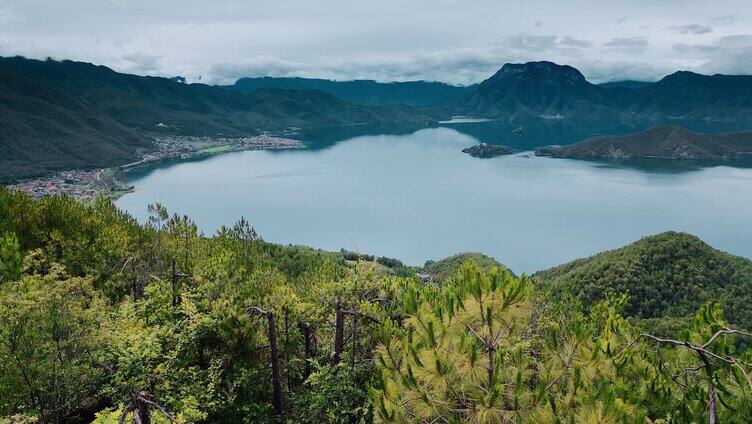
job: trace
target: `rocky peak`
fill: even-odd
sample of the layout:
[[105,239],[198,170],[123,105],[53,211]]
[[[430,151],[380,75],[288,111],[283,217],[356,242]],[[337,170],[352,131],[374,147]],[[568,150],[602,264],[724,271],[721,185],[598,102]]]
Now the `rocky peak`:
[[522,80],[535,81],[556,81],[571,84],[582,84],[587,82],[582,74],[576,69],[570,66],[564,65],[559,65],[552,62],[544,61],[517,64],[506,64],[493,76],[481,84],[492,84],[501,82],[514,80],[518,81]]

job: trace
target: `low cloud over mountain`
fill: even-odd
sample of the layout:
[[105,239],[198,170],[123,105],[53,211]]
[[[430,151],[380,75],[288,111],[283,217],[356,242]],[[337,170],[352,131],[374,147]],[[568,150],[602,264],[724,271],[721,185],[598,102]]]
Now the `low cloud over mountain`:
[[751,72],[744,18],[752,13],[752,4],[744,0],[732,0],[714,3],[714,15],[708,18],[706,3],[700,0],[669,0],[636,5],[631,1],[593,2],[573,8],[570,3],[547,0],[531,0],[523,11],[498,2],[459,0],[437,2],[428,0],[367,2],[283,0],[272,2],[203,1],[195,0],[153,2],[144,0],[102,2],[91,0],[52,2],[41,0],[7,0],[0,8],[0,55],[11,56],[70,58],[104,64],[120,71],[163,76],[184,75],[189,82],[230,83],[239,77],[260,75],[321,77],[341,79],[368,78],[380,80],[437,80],[458,84],[477,83],[504,63],[534,60],[550,60],[575,66],[594,82],[627,79],[655,80],[678,69],[736,74]]

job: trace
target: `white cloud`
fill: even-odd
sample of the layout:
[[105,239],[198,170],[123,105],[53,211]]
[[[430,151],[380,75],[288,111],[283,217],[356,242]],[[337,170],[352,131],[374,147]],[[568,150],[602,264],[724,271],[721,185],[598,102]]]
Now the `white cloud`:
[[[122,71],[168,76],[183,75],[194,81],[227,82],[246,75],[299,75],[342,79],[371,78],[382,80],[430,79],[465,84],[485,79],[505,63],[544,59],[576,66],[591,80],[654,79],[678,69],[701,70],[736,73],[748,70],[744,47],[719,46],[713,53],[691,51],[694,45],[713,45],[710,35],[720,37],[732,36],[742,17],[752,14],[752,3],[747,0],[727,0],[714,4],[710,15],[705,0],[664,0],[657,2],[574,0],[567,2],[551,0],[527,0],[527,8],[510,8],[507,3],[493,0],[382,0],[375,2],[344,0],[213,0],[105,0],[0,0],[0,55],[20,54],[41,58],[48,56],[95,62]],[[708,63],[711,53],[715,64]]]

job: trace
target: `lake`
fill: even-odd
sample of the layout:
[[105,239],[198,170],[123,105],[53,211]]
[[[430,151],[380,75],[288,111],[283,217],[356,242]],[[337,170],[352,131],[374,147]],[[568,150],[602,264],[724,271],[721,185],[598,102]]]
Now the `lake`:
[[[388,131],[375,135],[359,135],[355,129],[339,129],[337,135],[318,133],[301,134],[310,148],[284,151],[251,151],[223,154],[196,161],[160,164],[128,171],[124,176],[136,189],[118,200],[117,205],[144,222],[148,203],[161,202],[172,212],[190,215],[207,235],[222,225],[231,225],[244,215],[266,241],[307,245],[328,250],[346,249],[397,258],[414,265],[465,251],[479,251],[496,258],[517,272],[532,272],[626,244],[648,235],[670,230],[691,232],[718,249],[752,258],[752,168],[725,166],[701,167],[662,162],[615,164],[537,157],[530,152],[484,160],[461,153],[461,149],[487,140],[474,127],[452,126]],[[544,144],[565,144],[549,134],[535,140],[507,130],[503,144],[525,149]]]

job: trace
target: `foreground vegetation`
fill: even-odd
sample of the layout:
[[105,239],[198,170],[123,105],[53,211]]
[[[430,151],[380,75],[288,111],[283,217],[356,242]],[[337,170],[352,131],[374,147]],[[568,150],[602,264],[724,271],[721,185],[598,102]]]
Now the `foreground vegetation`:
[[[725,319],[724,305],[700,304],[683,329],[661,338],[622,317],[640,311],[646,296],[609,291],[591,299],[564,291],[540,290],[540,278],[518,277],[479,254],[427,265],[443,276],[439,283],[423,284],[398,261],[387,258],[360,261],[349,252],[333,253],[263,242],[246,220],[205,238],[188,217],[171,216],[159,205],[150,206],[151,219],[143,226],[102,198],[88,207],[62,197],[35,200],[0,189],[0,422],[128,422],[453,423],[673,423],[706,422],[743,423],[752,420],[752,351],[742,342],[749,334]],[[586,275],[551,271],[563,282],[561,275]],[[481,267],[467,259],[483,258]]]

